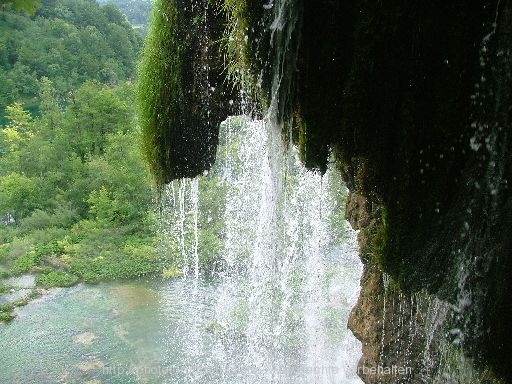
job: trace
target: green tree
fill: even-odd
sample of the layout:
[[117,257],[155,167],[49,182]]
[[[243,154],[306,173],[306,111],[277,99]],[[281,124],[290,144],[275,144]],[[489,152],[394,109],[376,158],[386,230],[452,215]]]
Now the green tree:
[[22,174],[14,172],[0,178],[0,212],[11,215],[11,216],[18,224],[21,219],[26,216],[34,210],[38,205],[37,183],[32,179]]
[[18,12],[24,12],[31,15],[35,13],[35,12],[41,5],[40,1],[34,0],[0,0],[0,7],[4,12],[10,5]]
[[6,129],[10,129],[15,131],[20,134],[24,134],[29,133],[32,127],[32,118],[29,112],[23,108],[21,103],[17,102],[13,104],[6,107],[6,117],[9,122]]
[[138,52],[142,45],[142,39],[131,27],[120,12],[113,5],[101,6],[92,0],[44,0],[35,17],[15,13],[11,11],[13,0],[0,0],[0,6],[4,5],[0,23],[0,82],[2,86],[0,90],[0,110],[15,101],[37,103],[40,81],[44,76],[52,81],[59,99],[67,98],[69,92],[75,90],[87,80],[95,80],[111,85],[134,77],[136,63]]
[[20,103],[15,103],[6,107],[7,117],[7,124],[0,132],[0,175],[4,175],[20,169],[23,158],[23,151],[27,144],[33,136],[33,122],[29,112],[25,110]]
[[107,188],[112,204],[116,206],[115,221],[121,224],[125,224],[142,220],[151,207],[152,199],[149,176],[146,170],[137,147],[137,132],[132,131],[125,133],[117,133],[109,135],[104,156],[95,158],[88,162],[90,185],[99,192],[103,188]]
[[41,120],[40,118],[41,125],[47,127],[47,135],[48,140],[53,140],[53,133],[58,125],[60,125],[62,115],[62,111],[58,103],[57,94],[52,81],[46,77],[42,77],[40,81],[40,92],[39,90],[40,105],[39,109],[41,114]]
[[100,155],[104,153],[107,138],[107,134],[119,131],[125,132],[129,129],[133,122],[133,107],[127,104],[120,98],[116,94],[113,90],[105,86],[95,82],[86,82],[76,91],[69,106],[66,110],[66,127],[65,131],[68,136],[69,143],[75,152],[84,160],[92,155]]
[[119,211],[119,201],[113,197],[113,195],[104,185],[98,190],[93,190],[87,199],[87,203],[89,204],[89,212],[93,217],[96,220],[100,222],[104,225],[115,223],[118,223],[121,214]]

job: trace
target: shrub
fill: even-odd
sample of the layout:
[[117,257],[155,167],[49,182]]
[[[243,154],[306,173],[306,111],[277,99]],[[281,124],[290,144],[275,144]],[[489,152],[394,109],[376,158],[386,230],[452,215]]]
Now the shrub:
[[33,250],[22,255],[15,260],[11,271],[14,275],[23,273],[27,272],[33,268],[38,265],[41,259],[41,255],[39,255]]
[[43,286],[44,288],[59,287],[70,287],[78,282],[78,278],[77,276],[61,271],[51,270],[36,276],[36,283]]
[[13,310],[1,310],[0,308],[0,322],[10,322],[15,316],[12,311]]

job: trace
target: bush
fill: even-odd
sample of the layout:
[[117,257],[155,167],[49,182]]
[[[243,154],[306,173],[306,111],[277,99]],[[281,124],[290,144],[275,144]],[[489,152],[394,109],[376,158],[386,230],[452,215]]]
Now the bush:
[[0,295],[2,295],[8,292],[9,292],[12,287],[8,285],[1,283],[0,284]]
[[9,271],[1,269],[0,270],[0,278],[6,278],[10,276],[10,275]]
[[38,209],[34,211],[31,215],[23,219],[21,223],[21,228],[26,232],[33,230],[42,230],[50,227],[65,228],[73,224],[78,217],[77,212],[69,208],[60,206],[53,214],[49,214],[48,212]]
[[126,279],[160,272],[160,266],[157,262],[155,247],[152,235],[142,235],[138,233],[131,233],[133,228],[127,227],[119,228],[97,228],[88,232],[74,247],[74,253],[69,259],[69,271],[87,282],[93,282],[116,279]]
[[[0,264],[5,264],[9,251],[9,246],[6,244],[0,244]],[[2,277],[1,274],[2,270],[0,268],[0,277]]]
[[15,316],[13,313],[12,309],[10,310],[4,310],[0,309],[0,322],[10,322]]
[[43,286],[44,288],[59,287],[69,287],[76,284],[79,281],[77,276],[61,271],[51,270],[36,276],[36,283]]
[[38,265],[41,259],[41,255],[39,255],[33,250],[22,255],[15,260],[11,272],[15,275],[30,271],[33,268]]
[[2,246],[2,244],[8,243],[12,241],[17,235],[19,231],[19,229],[17,226],[9,224],[8,225],[1,223],[0,224],[0,249]]
[[4,245],[3,248],[7,249],[7,251],[2,257],[2,263],[4,263],[8,266],[12,264],[16,259],[27,253],[33,249],[32,243],[28,239],[24,238],[15,237],[8,245]]
[[29,216],[23,219],[21,224],[21,228],[25,230],[42,229],[46,228],[51,226],[51,221],[52,223],[51,217],[47,212],[39,209],[37,209]]

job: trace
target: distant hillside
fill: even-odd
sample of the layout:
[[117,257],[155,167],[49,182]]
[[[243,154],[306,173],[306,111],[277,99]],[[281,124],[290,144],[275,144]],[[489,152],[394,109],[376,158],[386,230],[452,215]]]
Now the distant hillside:
[[39,82],[43,76],[52,81],[58,95],[65,98],[87,80],[94,80],[104,84],[113,85],[120,81],[133,79],[139,51],[142,44],[142,37],[136,33],[116,6],[110,4],[100,5],[92,0],[43,0],[42,5],[33,17],[7,10],[0,14],[0,91],[0,110],[4,110],[5,106],[17,101],[25,103],[29,108],[38,104],[37,96],[40,88]]
[[148,25],[149,21],[149,17],[152,5],[152,0],[98,0],[99,3],[110,4],[116,5],[120,10],[127,18],[134,28],[144,36],[147,34]]

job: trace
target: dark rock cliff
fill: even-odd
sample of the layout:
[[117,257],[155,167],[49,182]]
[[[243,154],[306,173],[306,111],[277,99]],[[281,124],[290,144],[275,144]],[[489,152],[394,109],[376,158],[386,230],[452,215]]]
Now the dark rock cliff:
[[[225,41],[225,50],[204,52],[204,46],[195,44],[193,37],[184,39],[189,50],[179,58],[184,76],[176,89],[189,92],[179,100],[179,125],[172,113],[163,119],[168,136],[157,135],[149,143],[160,150],[148,156],[162,165],[160,180],[197,174],[210,166],[215,149],[218,122],[228,113],[227,100],[235,97],[224,88],[224,79],[242,78],[242,85],[264,107],[275,108],[277,118],[292,129],[292,139],[300,148],[302,158],[307,167],[325,172],[328,155],[332,152],[352,194],[346,216],[360,231],[361,257],[365,265],[361,296],[348,325],[364,345],[360,366],[411,366],[411,375],[361,375],[366,382],[483,382],[512,381],[512,259],[512,196],[509,185],[512,175],[511,95],[512,91],[512,0],[446,2],[442,1],[266,1],[256,2],[227,0],[207,3],[215,9],[208,22],[211,40]],[[218,92],[203,98],[204,82],[188,79],[201,77],[201,68],[220,68],[224,51],[226,70],[216,69],[211,77]],[[190,132],[190,138],[177,137],[178,132]],[[180,8],[180,1],[163,1]],[[468,370],[475,374],[462,377]],[[171,76],[164,71],[159,76]]]

